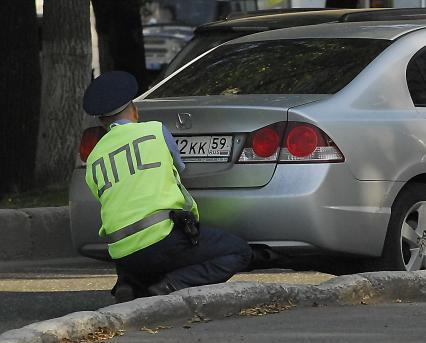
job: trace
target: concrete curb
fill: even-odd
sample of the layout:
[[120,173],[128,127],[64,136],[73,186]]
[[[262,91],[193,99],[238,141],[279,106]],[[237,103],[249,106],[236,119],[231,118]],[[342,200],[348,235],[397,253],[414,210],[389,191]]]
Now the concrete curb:
[[66,339],[73,341],[82,338],[100,328],[108,329],[114,332],[119,330],[138,329],[143,327],[173,322],[183,322],[196,316],[203,318],[220,318],[231,315],[238,314],[241,310],[263,304],[272,304],[306,306],[344,305],[367,304],[398,301],[426,301],[426,270],[415,272],[379,272],[340,276],[316,286],[310,285],[291,285],[279,283],[272,284],[251,282],[235,282],[185,289],[166,296],[161,296],[137,299],[131,302],[109,306],[95,311],[76,312],[63,317],[32,324],[16,330],[11,330],[0,335],[0,343],[51,343]]
[[41,259],[46,258],[57,258],[78,256],[72,245],[70,229],[70,222],[69,209],[66,205],[62,207],[34,208],[24,209],[0,209],[0,231],[2,235],[2,239],[0,242],[0,261]]

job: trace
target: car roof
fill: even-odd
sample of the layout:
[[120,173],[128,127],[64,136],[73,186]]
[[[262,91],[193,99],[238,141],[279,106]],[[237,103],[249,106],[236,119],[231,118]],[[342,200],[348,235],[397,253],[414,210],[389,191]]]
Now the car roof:
[[297,26],[313,25],[328,22],[349,22],[395,20],[415,20],[426,19],[426,8],[401,8],[389,9],[377,8],[375,9],[328,9],[309,11],[276,13],[274,14],[262,13],[262,11],[255,12],[245,17],[224,20],[210,23],[199,26],[194,33],[199,33],[215,31],[236,31],[259,32],[272,29],[276,29]]
[[357,38],[374,39],[395,40],[408,33],[418,30],[426,28],[426,19],[421,20],[405,21],[385,21],[363,22],[326,23],[317,25],[303,26],[288,28],[266,31],[241,37],[226,43],[225,44],[267,40],[284,39],[319,38]]
[[226,16],[225,20],[235,19],[245,17],[250,17],[264,15],[272,14],[289,13],[301,12],[318,11],[323,11],[326,9],[338,9],[336,8],[313,7],[305,8],[307,7],[301,8],[286,8],[278,7],[280,8],[272,7],[274,8],[269,8],[256,10],[252,11],[240,11],[232,12]]
[[262,31],[266,28],[270,28],[272,29],[292,26],[296,23],[301,22],[306,25],[332,21],[336,21],[344,15],[349,13],[362,11],[355,9],[346,9],[344,10],[330,10],[294,12],[290,12],[271,14],[261,12],[255,15],[251,15],[244,17],[219,21],[205,24],[198,27],[195,32],[197,33],[206,31],[229,30],[237,31],[246,29],[247,30]]

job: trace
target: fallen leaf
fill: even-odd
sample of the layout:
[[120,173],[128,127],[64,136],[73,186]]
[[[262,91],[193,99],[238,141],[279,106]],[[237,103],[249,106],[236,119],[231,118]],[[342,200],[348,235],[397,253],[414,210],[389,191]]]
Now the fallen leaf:
[[170,326],[157,326],[159,327],[152,328],[142,327],[141,330],[151,334],[155,334],[159,333],[160,330],[169,329],[172,327]]
[[244,309],[240,311],[239,315],[244,316],[261,316],[269,314],[273,314],[278,313],[282,311],[288,310],[294,307],[294,305],[290,304],[263,304],[252,308]]
[[142,327],[141,330],[142,331],[146,332],[150,334],[156,334],[160,331],[153,329],[151,329],[146,327]]
[[202,318],[198,315],[196,314],[187,322],[192,323],[197,323],[202,322]]
[[208,317],[204,317],[203,315],[196,313],[195,313],[193,317],[187,322],[190,323],[195,323],[208,322],[212,320]]
[[103,342],[113,338],[117,336],[121,336],[124,335],[125,330],[119,330],[115,332],[107,328],[99,328],[93,333],[89,334],[83,338],[75,340],[66,339],[62,339],[59,343],[94,343]]

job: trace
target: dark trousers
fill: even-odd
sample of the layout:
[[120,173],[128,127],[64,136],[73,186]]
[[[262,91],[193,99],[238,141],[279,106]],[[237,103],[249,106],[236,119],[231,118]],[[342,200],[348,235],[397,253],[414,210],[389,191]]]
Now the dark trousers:
[[[181,230],[175,229],[165,238],[157,243],[123,258],[115,260],[118,274],[118,283],[125,282],[132,284],[136,288],[142,290],[148,286],[165,278],[177,290],[189,287],[224,282],[238,272],[247,268],[251,260],[251,249],[245,241],[234,235],[216,229],[201,227],[198,245],[193,246]],[[144,296],[143,292],[137,296]]]

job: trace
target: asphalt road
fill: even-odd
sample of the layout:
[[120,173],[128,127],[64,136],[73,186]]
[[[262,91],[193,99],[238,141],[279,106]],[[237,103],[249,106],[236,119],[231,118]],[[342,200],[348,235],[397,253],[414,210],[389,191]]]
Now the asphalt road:
[[0,333],[13,329],[16,329],[35,322],[59,317],[76,311],[95,310],[113,303],[113,300],[108,291],[82,291],[78,292],[0,292]]
[[141,343],[145,342],[156,343],[212,343],[243,342],[247,343],[272,342],[306,343],[310,342],[325,343],[343,342],[348,343],[356,342],[369,343],[367,342],[382,343],[402,342],[406,343],[425,342],[426,332],[425,320],[426,316],[426,303],[347,306],[339,307],[295,308],[275,314],[260,316],[240,316],[203,323],[190,323],[186,325],[168,328],[146,328],[137,332],[127,332],[123,336],[113,338],[109,343]]
[[[33,322],[55,318],[74,312],[89,310],[96,310],[114,303],[114,299],[110,295],[109,291],[116,281],[115,269],[111,263],[105,263],[83,258],[66,259],[42,261],[6,262],[0,262],[0,333],[12,329],[20,328]],[[256,271],[249,274],[238,274],[229,281],[247,281],[301,283],[318,284],[334,276],[313,272],[296,273],[290,270],[270,270]]]
[[76,311],[95,310],[114,303],[113,299],[109,293],[110,284],[114,282],[114,270],[112,265],[82,258],[70,259],[30,262],[0,262],[0,333],[11,329],[15,329],[39,321],[59,317]]

